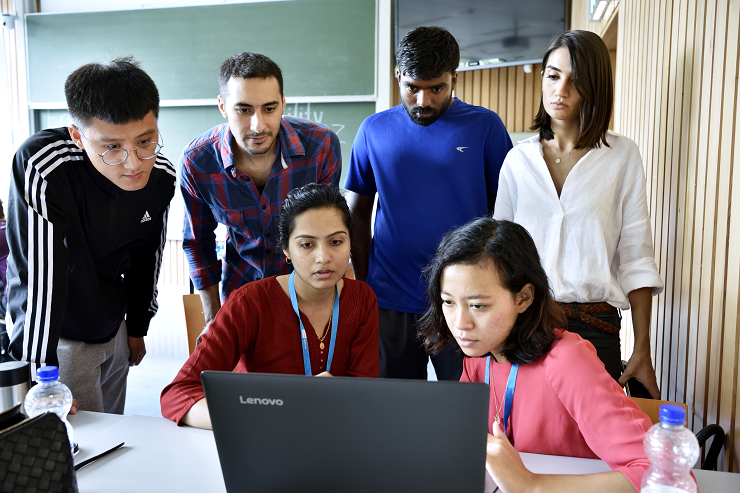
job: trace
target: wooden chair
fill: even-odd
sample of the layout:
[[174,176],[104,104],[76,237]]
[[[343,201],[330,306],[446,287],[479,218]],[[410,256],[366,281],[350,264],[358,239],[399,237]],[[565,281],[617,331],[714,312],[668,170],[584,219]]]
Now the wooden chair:
[[192,354],[195,348],[197,338],[201,333],[205,327],[205,320],[200,295],[196,294],[183,295],[183,302],[186,324],[188,343],[189,354]]
[[[704,446],[706,442],[710,437],[714,437],[701,467],[704,470],[715,470],[718,456],[724,444],[725,433],[722,427],[716,424],[710,424],[698,432],[696,436],[700,446]],[[640,408],[650,419],[653,424],[659,423],[659,410],[661,405],[666,404],[671,404],[679,406],[683,408],[688,416],[688,407],[685,403],[630,397],[637,403]]]
[[655,424],[659,422],[659,410],[661,405],[668,404],[676,405],[682,407],[688,417],[688,408],[686,404],[678,402],[666,401],[633,397],[631,397],[638,405],[643,412],[650,418],[652,423]]

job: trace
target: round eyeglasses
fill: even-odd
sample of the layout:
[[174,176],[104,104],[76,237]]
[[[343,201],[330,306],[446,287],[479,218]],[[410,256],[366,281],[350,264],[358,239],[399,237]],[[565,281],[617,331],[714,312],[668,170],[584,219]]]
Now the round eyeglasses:
[[[80,133],[87,141],[91,146],[92,152],[101,158],[106,165],[114,166],[123,163],[128,157],[129,151],[122,149],[110,149],[99,155],[92,147],[92,143],[79,128]],[[155,158],[161,151],[164,146],[156,142],[150,142],[137,147],[134,151],[139,158],[143,160]],[[158,130],[158,140],[162,142],[161,134]]]

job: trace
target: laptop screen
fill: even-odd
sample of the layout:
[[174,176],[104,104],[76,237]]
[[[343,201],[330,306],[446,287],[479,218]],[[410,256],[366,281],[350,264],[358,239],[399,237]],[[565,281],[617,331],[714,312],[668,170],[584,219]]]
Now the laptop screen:
[[288,492],[304,491],[339,492],[482,492],[484,488],[489,387],[481,383],[429,382],[420,380],[368,379],[341,377],[314,378],[305,376],[205,371],[202,379],[227,492]]

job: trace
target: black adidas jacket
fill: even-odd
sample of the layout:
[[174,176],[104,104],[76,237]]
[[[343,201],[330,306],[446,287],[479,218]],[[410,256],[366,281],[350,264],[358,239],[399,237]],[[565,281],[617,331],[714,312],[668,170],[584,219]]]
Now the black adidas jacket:
[[157,311],[156,286],[162,261],[169,204],[174,194],[176,178],[174,168],[166,158],[158,155],[147,184],[142,190],[126,193],[97,171],[85,153],[74,144],[66,127],[41,131],[28,139],[19,149],[14,157],[7,213],[7,237],[10,250],[8,261],[8,311],[13,322],[10,351],[14,359],[31,361],[33,370],[45,364],[58,365],[56,351],[59,337],[92,343],[109,341],[114,337],[125,315],[129,336],[146,336],[151,318]]

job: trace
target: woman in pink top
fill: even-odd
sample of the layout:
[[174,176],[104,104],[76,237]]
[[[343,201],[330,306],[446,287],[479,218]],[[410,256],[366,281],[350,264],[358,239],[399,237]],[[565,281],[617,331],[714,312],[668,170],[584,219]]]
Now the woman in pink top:
[[[521,225],[486,217],[478,219],[448,234],[443,240],[427,271],[430,306],[419,322],[419,334],[430,353],[438,352],[454,338],[466,356],[461,381],[487,382],[491,387],[486,468],[501,490],[507,492],[546,491],[598,491],[631,492],[639,489],[641,477],[649,465],[641,442],[652,423],[605,370],[592,345],[577,335],[557,328],[566,325],[561,312],[551,297],[548,282],[532,238]],[[523,465],[518,452],[603,459],[612,472],[577,476],[532,474]]]

